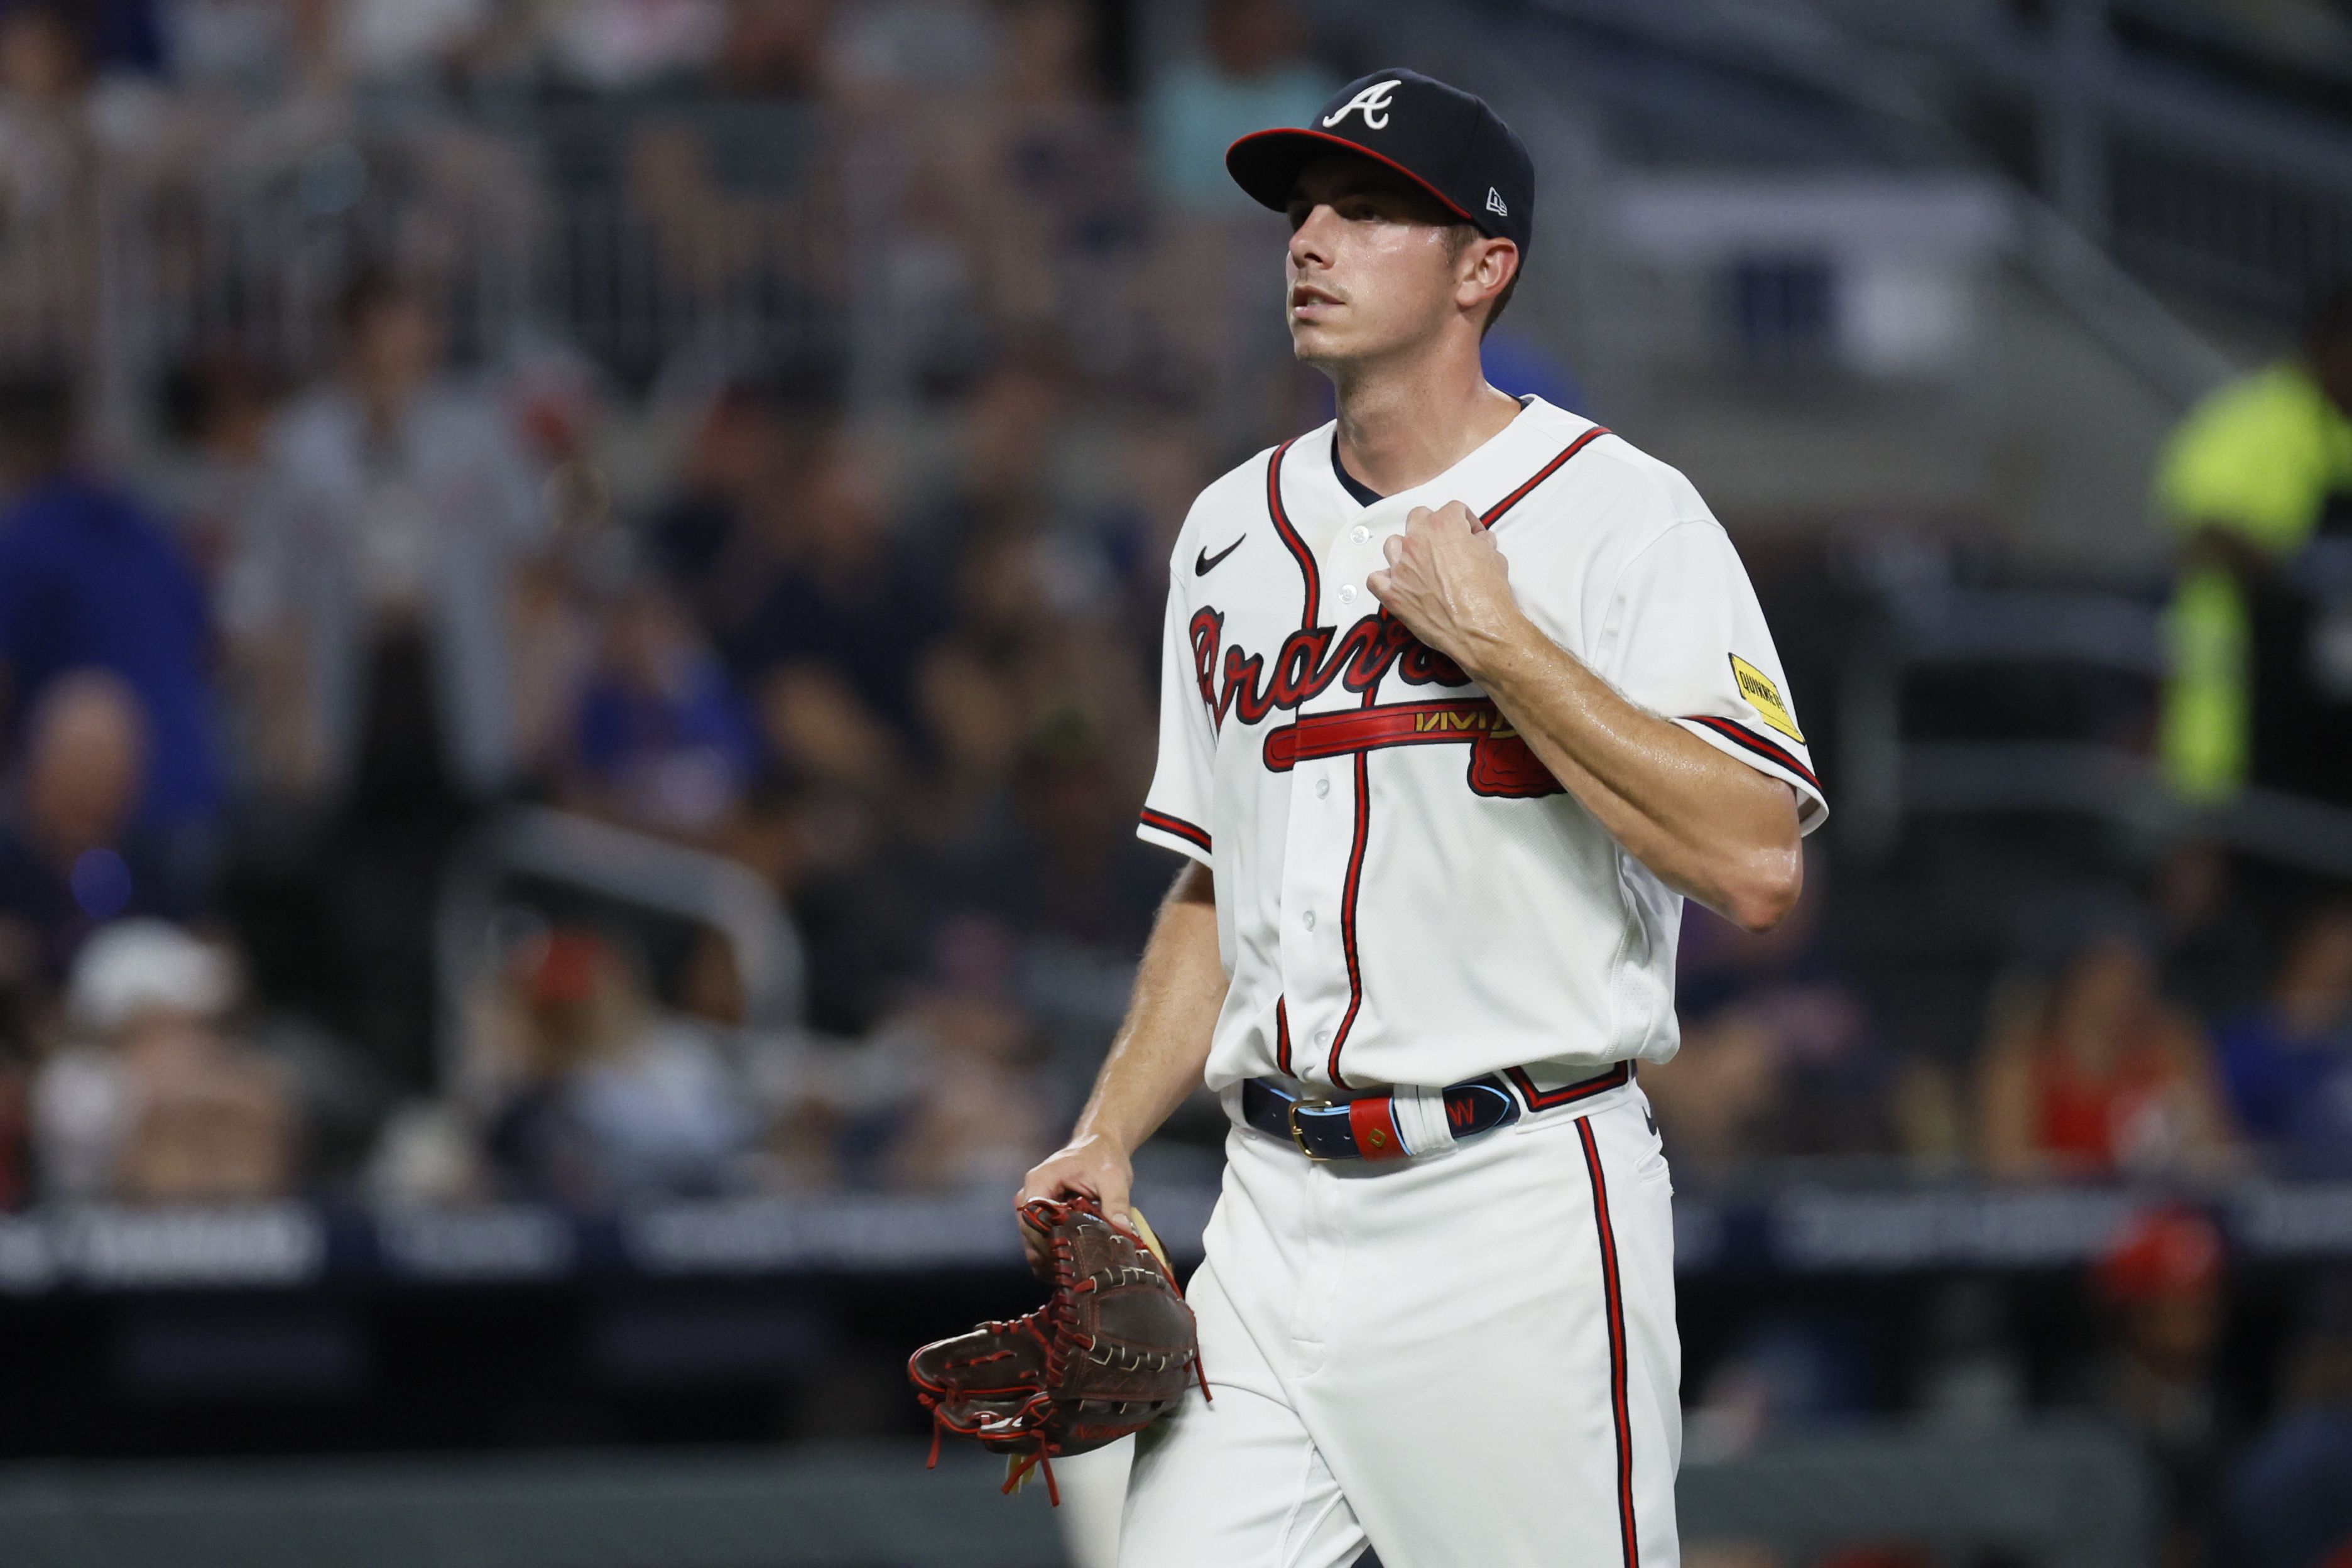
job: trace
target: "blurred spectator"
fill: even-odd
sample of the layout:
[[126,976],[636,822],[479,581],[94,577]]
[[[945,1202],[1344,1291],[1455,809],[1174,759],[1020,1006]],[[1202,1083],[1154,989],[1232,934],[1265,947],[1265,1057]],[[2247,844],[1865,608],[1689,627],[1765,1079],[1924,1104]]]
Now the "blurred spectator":
[[10,244],[0,251],[0,320],[11,342],[78,357],[89,350],[98,239],[93,195],[100,149],[89,110],[89,64],[79,17],[68,5],[37,0],[0,10],[0,215],[5,215]]
[[2318,1280],[2308,1292],[2302,1332],[2288,1356],[2280,1412],[2232,1467],[2217,1513],[2210,1560],[2213,1568],[2343,1568],[2352,1555],[2352,1279],[2340,1268]]
[[2174,785],[2193,799],[2219,799],[2248,782],[2352,804],[2352,641],[2344,635],[2345,588],[2352,577],[2352,279],[2317,296],[2306,318],[2302,353],[2223,387],[2193,410],[2170,439],[2157,477],[2158,501],[2181,544],[2181,574],[2170,614],[2173,668],[2163,721],[2162,752]]
[[2240,1009],[2271,980],[2280,937],[2266,911],[2270,900],[2259,896],[2259,880],[2242,859],[2213,841],[2189,838],[2171,847],[2154,874],[2150,913],[2156,926],[2156,953],[2166,993],[2207,1019]]
[[605,619],[604,652],[580,700],[569,800],[643,831],[708,840],[723,826],[740,805],[758,766],[758,742],[754,722],[714,655],[665,589],[643,583],[625,594]]
[[378,81],[428,80],[453,62],[493,25],[499,0],[341,0],[337,20],[341,51],[356,77]]
[[343,300],[344,362],[341,374],[289,407],[271,437],[269,500],[250,528],[235,567],[236,631],[261,689],[292,696],[264,734],[264,782],[331,817],[320,876],[355,999],[348,1027],[395,1078],[421,1086],[431,1074],[433,962],[426,932],[443,858],[477,808],[512,783],[520,742],[512,632],[524,566],[546,539],[547,510],[532,468],[499,406],[442,375],[443,326],[438,304],[421,286],[366,272],[355,279]]
[[2084,1402],[2123,1425],[2147,1451],[2164,1477],[2165,1541],[2158,1561],[2169,1568],[2188,1568],[2197,1561],[2229,1440],[2228,1417],[2217,1402],[2215,1361],[2224,1319],[2222,1243],[2214,1224],[2194,1209],[2177,1205],[2147,1210],[2129,1220],[2092,1269],[2095,1290],[2116,1320],[2116,1336],[2089,1369]]
[[183,89],[199,95],[233,94],[257,98],[287,85],[291,76],[297,7],[278,0],[179,0],[161,15],[163,39],[174,80]]
[[2015,1175],[2214,1169],[2226,1164],[2231,1149],[2226,1111],[2205,1045],[2190,1023],[2157,994],[2152,967],[2135,941],[2111,932],[2083,943],[2048,985],[2012,983],[1995,995],[1990,1029],[1979,1073],[1981,1129],[1986,1163],[1996,1174]]
[[835,0],[730,0],[726,32],[719,46],[714,82],[720,91],[735,96],[814,98],[822,87],[825,65],[824,47]]
[[1040,1042],[1013,988],[1016,952],[1010,931],[990,921],[965,919],[950,922],[938,940],[933,982],[880,1033],[919,1063],[913,1071],[914,1097],[898,1108],[878,1165],[887,1185],[905,1190],[989,1191],[1017,1184],[1029,1167],[1054,1145],[1060,1109],[1035,1070]]
[[185,550],[205,580],[217,584],[236,550],[240,529],[259,500],[266,476],[267,439],[275,407],[272,390],[259,367],[243,354],[224,346],[177,365],[163,379],[162,420],[172,449],[144,479],[144,493],[176,524]]
[[1246,208],[1250,202],[1224,172],[1223,153],[1238,137],[1270,125],[1303,125],[1339,86],[1340,79],[1302,51],[1306,28],[1295,7],[1285,0],[1209,0],[1202,19],[1202,55],[1169,67],[1150,89],[1144,111],[1151,169],[1160,195],[1178,208],[1231,212]]
[[197,911],[198,895],[167,842],[134,821],[148,733],[136,697],[121,679],[101,671],[79,671],[57,679],[44,691],[29,719],[23,760],[8,812],[0,818],[0,978],[59,980],[87,935],[100,924],[128,913],[185,919]]
[[285,1195],[297,1180],[301,1130],[290,1086],[279,1069],[224,1032],[222,1021],[237,993],[234,971],[225,954],[165,922],[138,919],[111,924],[92,938],[76,963],[67,1001],[69,1025],[79,1042],[59,1050],[42,1068],[35,1086],[36,1135],[47,1194],[56,1198],[142,1202],[225,1202]]
[[583,930],[561,930],[519,948],[507,968],[496,1017],[491,1068],[502,1086],[488,1118],[484,1142],[494,1186],[506,1194],[600,1205],[633,1197],[707,1194],[726,1189],[760,1132],[740,1085],[711,1040],[689,1024],[656,1012],[635,967],[608,942]]
[[82,30],[71,6],[36,0],[0,9],[0,182],[12,219],[55,215],[77,196],[85,162],[92,153],[81,111],[89,62]]
[[829,78],[835,92],[854,110],[931,103],[951,105],[998,68],[1003,43],[993,6],[960,0],[867,0],[837,7],[825,47]]
[[922,548],[951,552],[970,550],[977,542],[1007,533],[1023,534],[1043,526],[1055,511],[1054,465],[1074,398],[1066,367],[1049,346],[1029,341],[999,353],[959,403],[955,474],[949,491],[917,525],[916,541]]
[[729,647],[730,662],[760,700],[771,742],[787,762],[877,788],[887,788],[885,749],[897,749],[912,730],[914,671],[929,644],[940,635],[941,616],[929,577],[894,545],[878,455],[837,428],[820,439],[798,491],[771,499],[761,521],[772,563],[765,589]]
[[2352,906],[2333,903],[2315,912],[2294,938],[2266,1003],[2226,1023],[2216,1034],[2218,1060],[2239,1125],[2290,1173],[2310,1175],[2352,1174]]
[[809,437],[775,388],[740,379],[722,386],[702,410],[678,464],[677,490],[654,515],[647,531],[652,558],[702,622],[723,643],[732,638],[755,605],[767,560],[765,538],[752,521],[761,507],[803,491]]
[[1865,1001],[1834,965],[1822,938],[1821,915],[1828,891],[1827,866],[1811,856],[1803,893],[1789,918],[1769,933],[1744,933],[1693,901],[1685,904],[1677,970],[1677,1009],[1683,1023],[1683,1047],[1672,1061],[1644,1069],[1642,1078],[1674,1158],[1701,1164],[1720,1164],[1775,1155],[1894,1152],[1897,1145],[1895,1068],[1876,1043]]
[[271,439],[271,496],[240,564],[240,633],[253,636],[284,625],[300,629],[308,680],[299,742],[278,748],[298,771],[287,783],[299,792],[348,791],[370,806],[388,796],[477,798],[503,787],[513,769],[514,720],[507,631],[512,578],[520,560],[542,542],[547,517],[536,477],[498,406],[443,377],[444,328],[439,306],[422,285],[362,272],[346,292],[341,315],[346,354],[341,374],[288,408]]
[[12,731],[47,686],[69,671],[93,668],[113,671],[133,690],[143,711],[146,768],[136,806],[141,822],[174,834],[198,832],[221,803],[221,778],[213,748],[214,700],[209,674],[209,624],[203,588],[179,545],[135,502],[72,462],[72,397],[62,376],[37,373],[0,380],[0,478],[16,498],[0,521],[0,702],[7,703]]
[[[574,0],[573,4],[546,9],[553,59],[562,74],[582,85],[602,91],[628,91],[685,78],[707,66],[728,35],[726,0]],[[395,5],[401,0],[379,0]]]

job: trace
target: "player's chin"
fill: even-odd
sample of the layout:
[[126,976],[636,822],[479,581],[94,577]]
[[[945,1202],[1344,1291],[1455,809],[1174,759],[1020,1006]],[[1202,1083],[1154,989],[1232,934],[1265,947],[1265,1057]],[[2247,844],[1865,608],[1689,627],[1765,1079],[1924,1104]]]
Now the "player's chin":
[[1335,366],[1345,363],[1352,357],[1344,335],[1324,324],[1294,317],[1289,323],[1295,358],[1304,363],[1320,368]]

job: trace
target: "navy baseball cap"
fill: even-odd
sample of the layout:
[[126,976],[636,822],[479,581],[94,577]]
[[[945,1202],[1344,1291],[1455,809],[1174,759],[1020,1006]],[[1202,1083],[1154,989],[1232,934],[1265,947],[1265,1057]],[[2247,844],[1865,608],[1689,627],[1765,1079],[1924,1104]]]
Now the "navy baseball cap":
[[1491,237],[1512,239],[1525,254],[1531,237],[1534,178],[1532,161],[1525,145],[1483,100],[1419,73],[1400,68],[1375,71],[1340,89],[1307,126],[1275,128],[1243,136],[1227,150],[1228,172],[1249,195],[1270,209],[1285,210],[1296,176],[1310,158],[1337,147],[1362,154],[1398,171],[1429,192],[1459,218]]

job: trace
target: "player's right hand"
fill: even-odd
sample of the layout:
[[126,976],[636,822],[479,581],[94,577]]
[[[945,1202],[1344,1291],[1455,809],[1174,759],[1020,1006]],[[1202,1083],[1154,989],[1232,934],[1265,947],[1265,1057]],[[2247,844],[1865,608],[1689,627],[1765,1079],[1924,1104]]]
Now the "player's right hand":
[[[1039,1196],[1063,1202],[1076,1194],[1092,1198],[1104,1215],[1124,1222],[1129,1207],[1133,1169],[1129,1155],[1098,1133],[1083,1133],[1031,1170],[1016,1199],[1016,1210]],[[1045,1237],[1025,1223],[1020,1227],[1031,1267],[1042,1276],[1050,1272]]]

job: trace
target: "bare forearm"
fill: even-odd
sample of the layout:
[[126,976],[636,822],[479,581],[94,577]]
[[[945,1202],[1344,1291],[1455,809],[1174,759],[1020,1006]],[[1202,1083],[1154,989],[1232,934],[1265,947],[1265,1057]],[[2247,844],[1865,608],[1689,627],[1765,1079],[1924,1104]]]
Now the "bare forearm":
[[1638,708],[1521,616],[1492,636],[1479,639],[1464,664],[1553,773],[1620,843],[1667,884],[1751,930],[1770,926],[1785,914],[1801,887],[1801,858],[1794,795],[1788,785],[1720,752],[1672,721]]
[[[1206,868],[1192,863],[1180,874],[1162,905],[1141,962],[1129,1008],[1069,1142],[1030,1171],[1015,1200],[1087,1198],[1115,1218],[1127,1213],[1133,1175],[1131,1155],[1202,1081],[1215,1020],[1229,984],[1219,959],[1213,884]],[[1041,1233],[1027,1226],[1022,1231],[1034,1267],[1045,1267]]]
[[1073,1133],[1073,1142],[1097,1136],[1124,1153],[1132,1153],[1201,1083],[1215,1020],[1229,984],[1219,960],[1213,889],[1208,871],[1196,864],[1183,871],[1164,900],[1140,964],[1129,1007]]

